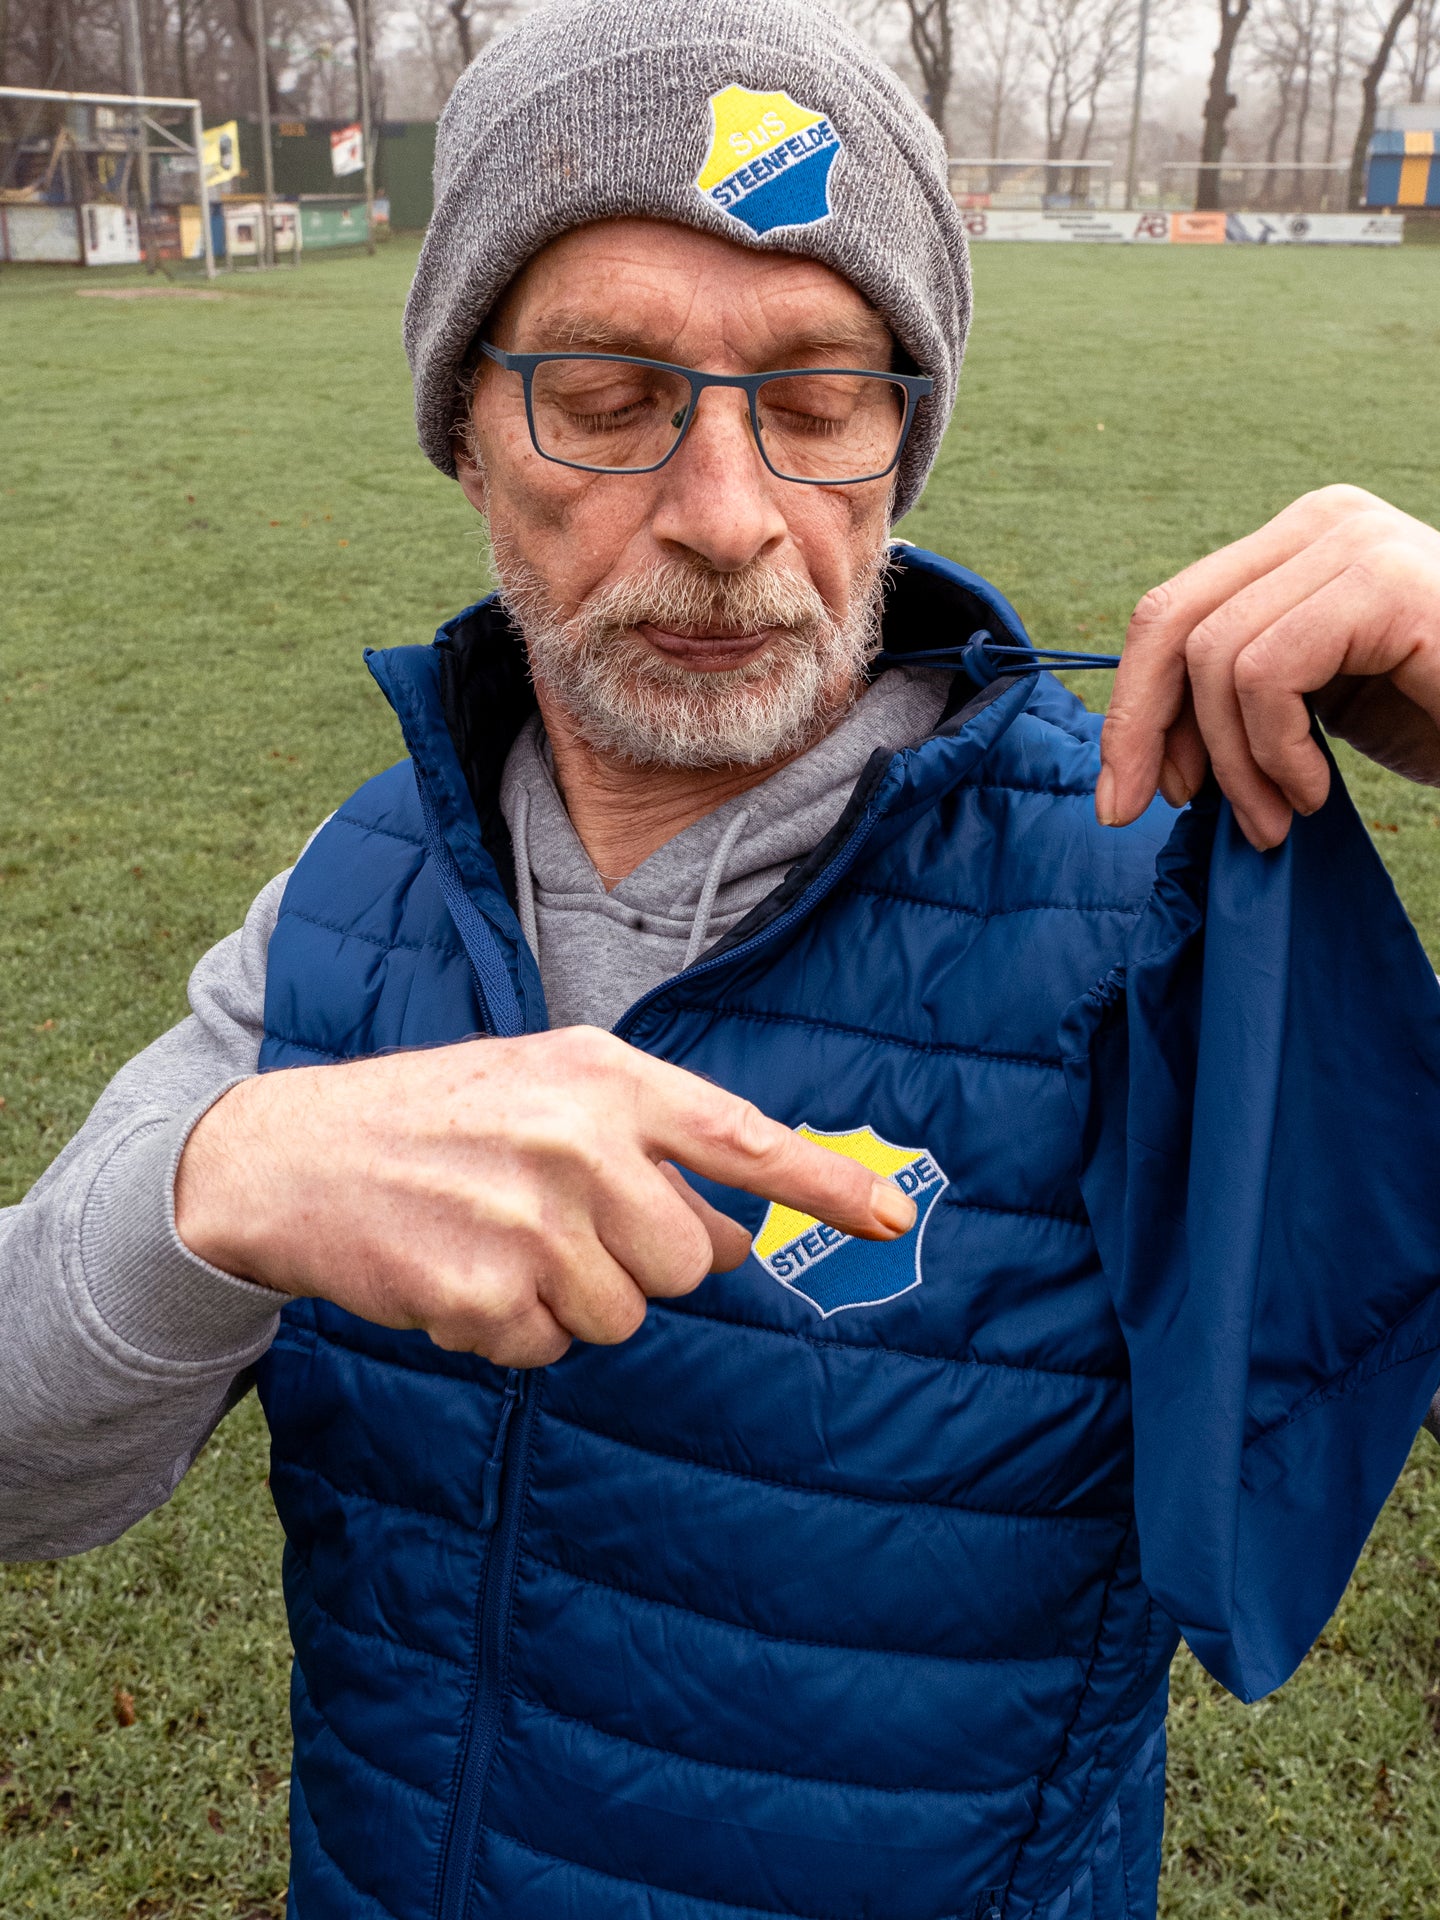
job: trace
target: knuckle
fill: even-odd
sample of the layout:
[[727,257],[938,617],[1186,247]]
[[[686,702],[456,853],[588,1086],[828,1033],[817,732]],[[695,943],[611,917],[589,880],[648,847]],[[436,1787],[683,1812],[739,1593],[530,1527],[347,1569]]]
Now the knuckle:
[[1173,583],[1168,581],[1151,588],[1136,605],[1130,624],[1130,637],[1143,641],[1157,629],[1165,625],[1175,608],[1176,597]]
[[594,1317],[594,1323],[588,1337],[596,1345],[618,1345],[631,1338],[640,1328],[646,1316],[647,1301],[634,1287],[621,1289],[617,1287],[609,1295]]
[[1305,494],[1298,504],[1317,510],[1332,520],[1348,517],[1383,505],[1377,496],[1362,488],[1348,483],[1330,483]]
[[1257,643],[1245,649],[1236,657],[1233,669],[1235,684],[1242,696],[1262,693],[1273,682],[1275,670],[1273,655],[1277,649],[1272,642],[1268,647]]
[[1212,667],[1228,653],[1229,641],[1224,620],[1218,615],[1212,615],[1195,626],[1188,637],[1185,649],[1186,662],[1190,669],[1203,671]]
[[723,1145],[750,1159],[759,1159],[773,1154],[778,1145],[777,1124],[764,1115],[754,1103],[743,1100],[728,1102],[718,1120],[718,1132]]
[[708,1236],[697,1222],[692,1222],[692,1229],[677,1237],[666,1279],[668,1293],[678,1295],[692,1293],[713,1269],[714,1249]]
[[586,1076],[615,1070],[625,1047],[613,1035],[598,1027],[580,1025],[558,1030],[554,1037],[554,1045],[562,1070]]

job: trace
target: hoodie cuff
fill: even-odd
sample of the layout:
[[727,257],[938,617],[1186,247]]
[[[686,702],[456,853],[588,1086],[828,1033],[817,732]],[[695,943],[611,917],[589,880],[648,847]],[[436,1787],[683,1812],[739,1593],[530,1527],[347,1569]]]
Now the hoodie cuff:
[[119,1342],[154,1361],[235,1371],[253,1362],[273,1340],[285,1295],[228,1274],[195,1255],[181,1240],[175,1226],[174,1187],[179,1160],[194,1125],[237,1080],[228,1083],[183,1119],[142,1119],[112,1153],[93,1184],[85,1209],[81,1241],[84,1281],[96,1311]]

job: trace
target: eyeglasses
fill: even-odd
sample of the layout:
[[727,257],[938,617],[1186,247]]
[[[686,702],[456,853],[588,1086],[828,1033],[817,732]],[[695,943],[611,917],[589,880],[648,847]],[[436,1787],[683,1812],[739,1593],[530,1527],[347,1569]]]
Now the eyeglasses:
[[503,368],[521,375],[531,441],[542,458],[583,471],[632,474],[655,472],[674,456],[693,423],[700,395],[708,387],[736,389],[746,394],[753,437],[766,465],[778,478],[818,485],[851,485],[888,476],[897,464],[920,400],[934,390],[931,377],[841,368],[805,368],[747,375],[712,374],[655,360],[605,353],[511,353],[480,341],[480,352]]

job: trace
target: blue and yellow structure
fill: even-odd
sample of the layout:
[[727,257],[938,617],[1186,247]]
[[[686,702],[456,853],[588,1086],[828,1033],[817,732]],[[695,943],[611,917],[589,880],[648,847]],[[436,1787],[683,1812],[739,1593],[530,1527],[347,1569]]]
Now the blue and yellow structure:
[[1369,145],[1366,178],[1365,205],[1369,207],[1424,208],[1440,209],[1440,131],[1411,129],[1376,132]]

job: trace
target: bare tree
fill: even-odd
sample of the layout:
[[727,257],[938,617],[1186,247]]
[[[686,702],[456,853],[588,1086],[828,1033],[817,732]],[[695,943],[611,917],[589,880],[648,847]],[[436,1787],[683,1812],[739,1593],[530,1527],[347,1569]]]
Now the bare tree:
[[459,76],[502,26],[524,10],[525,0],[420,0],[410,10],[418,29],[422,51],[434,74],[438,103],[443,103]]
[[[1035,32],[1035,57],[1042,76],[1047,160],[1086,159],[1090,151],[1104,89],[1132,60],[1138,26],[1138,8],[1133,0],[1033,0],[1032,20]],[[1058,191],[1059,168],[1047,176],[1047,191]]]
[[966,0],[959,33],[966,50],[966,66],[972,75],[980,135],[980,150],[989,157],[1002,158],[1015,111],[1032,79],[1035,29],[1028,11],[1028,0]]
[[[1304,160],[1326,23],[1322,10],[1323,0],[1267,0],[1256,26],[1255,63],[1274,82],[1274,106],[1265,158],[1274,167],[1286,132],[1292,130],[1292,158],[1298,163]],[[1292,203],[1303,204],[1304,181],[1298,169],[1291,182]],[[1272,201],[1281,184],[1277,173],[1271,173],[1265,181],[1264,198]]]
[[1440,0],[1418,0],[1413,15],[1406,65],[1409,101],[1420,105],[1425,99],[1431,75],[1440,68]]
[[1220,34],[1213,60],[1204,112],[1200,159],[1203,164],[1197,178],[1196,208],[1214,210],[1220,207],[1220,179],[1217,166],[1223,156],[1227,138],[1229,116],[1237,104],[1237,97],[1230,89],[1230,76],[1237,44],[1253,0],[1219,0]]
[[1397,0],[1385,21],[1375,53],[1365,71],[1362,83],[1362,109],[1351,158],[1349,186],[1349,199],[1352,207],[1359,208],[1363,203],[1366,161],[1378,111],[1379,92],[1398,37],[1417,0]]
[[904,0],[911,49],[919,69],[925,109],[943,136],[947,137],[947,113],[953,77],[953,39],[952,0]]

